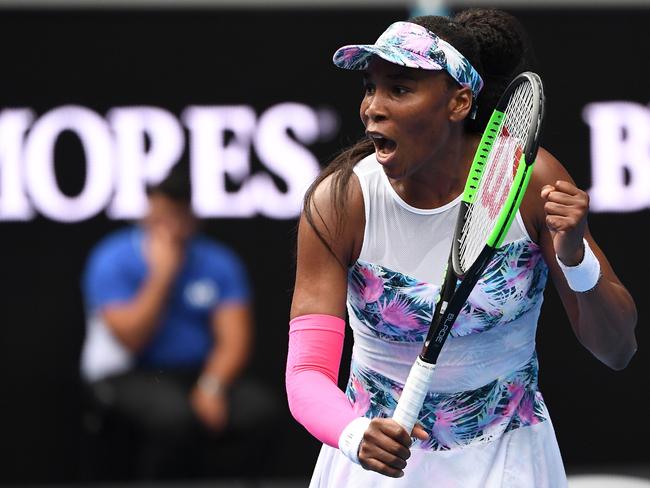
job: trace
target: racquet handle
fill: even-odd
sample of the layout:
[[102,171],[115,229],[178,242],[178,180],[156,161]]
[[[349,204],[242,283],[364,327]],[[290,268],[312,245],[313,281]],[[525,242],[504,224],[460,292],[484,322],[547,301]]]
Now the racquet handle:
[[393,415],[393,419],[399,424],[411,435],[413,429],[423,405],[425,397],[429,390],[435,367],[435,364],[428,363],[418,357],[411,369],[398,403]]

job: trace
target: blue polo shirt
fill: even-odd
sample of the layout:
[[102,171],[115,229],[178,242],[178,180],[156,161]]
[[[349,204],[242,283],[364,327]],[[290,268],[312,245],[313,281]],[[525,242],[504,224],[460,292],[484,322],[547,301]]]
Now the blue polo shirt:
[[[184,263],[173,284],[161,316],[161,322],[150,342],[137,356],[136,363],[143,367],[197,367],[203,363],[213,345],[212,316],[219,307],[228,303],[248,304],[250,297],[250,290],[244,266],[236,254],[228,248],[202,236],[195,236],[188,244]],[[87,313],[96,314],[105,306],[130,300],[135,296],[147,277],[147,264],[143,255],[144,233],[140,228],[134,227],[115,232],[100,242],[91,253],[83,278],[82,286]]]

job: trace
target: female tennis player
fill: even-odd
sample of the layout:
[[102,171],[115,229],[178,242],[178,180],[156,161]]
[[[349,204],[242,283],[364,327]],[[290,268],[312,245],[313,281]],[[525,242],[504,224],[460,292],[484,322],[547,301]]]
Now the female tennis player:
[[[461,194],[482,131],[501,93],[514,76],[530,67],[531,55],[523,29],[511,15],[496,10],[470,9],[450,18],[426,16],[392,24],[373,45],[344,46],[334,54],[334,63],[341,68],[363,71],[365,91],[359,112],[368,137],[341,153],[323,172],[307,193],[299,228],[296,284],[292,304],[286,382],[290,408],[295,418],[324,443],[312,479],[311,487],[559,487],[566,486],[566,475],[548,411],[537,385],[538,365],[535,352],[536,327],[548,274],[556,287],[577,338],[601,361],[615,370],[625,368],[635,351],[636,306],[593,238],[587,226],[588,198],[553,155],[540,148],[530,184],[517,217],[456,321],[441,354],[416,427],[408,433],[391,418],[407,376],[425,338],[448,256]],[[346,307],[354,338],[351,372],[345,394],[336,387],[344,335]]]

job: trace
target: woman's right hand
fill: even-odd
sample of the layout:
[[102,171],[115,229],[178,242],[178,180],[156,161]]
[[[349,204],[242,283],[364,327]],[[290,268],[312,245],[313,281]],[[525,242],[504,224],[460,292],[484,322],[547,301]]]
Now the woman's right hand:
[[[375,418],[370,423],[363,436],[360,446],[358,456],[361,466],[365,469],[375,471],[390,477],[398,478],[404,475],[403,469],[407,466],[407,459],[411,456],[410,448],[412,441],[405,429],[392,419],[388,418]],[[421,425],[415,425],[412,435],[418,439],[425,440],[430,438]]]

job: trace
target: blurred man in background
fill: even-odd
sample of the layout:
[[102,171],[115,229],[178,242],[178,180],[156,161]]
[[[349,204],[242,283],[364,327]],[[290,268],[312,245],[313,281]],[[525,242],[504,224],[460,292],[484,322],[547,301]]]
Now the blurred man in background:
[[199,465],[205,438],[226,437],[229,432],[242,432],[272,410],[264,393],[255,385],[236,383],[248,360],[252,341],[251,296],[244,266],[232,250],[197,234],[197,221],[191,211],[189,183],[185,173],[176,170],[161,183],[147,189],[149,210],[140,225],[119,231],[105,238],[91,253],[83,280],[83,289],[88,325],[82,357],[82,374],[90,386],[92,400],[104,414],[101,419],[128,425],[135,439],[133,465],[134,476],[141,479],[190,477],[205,473]]

